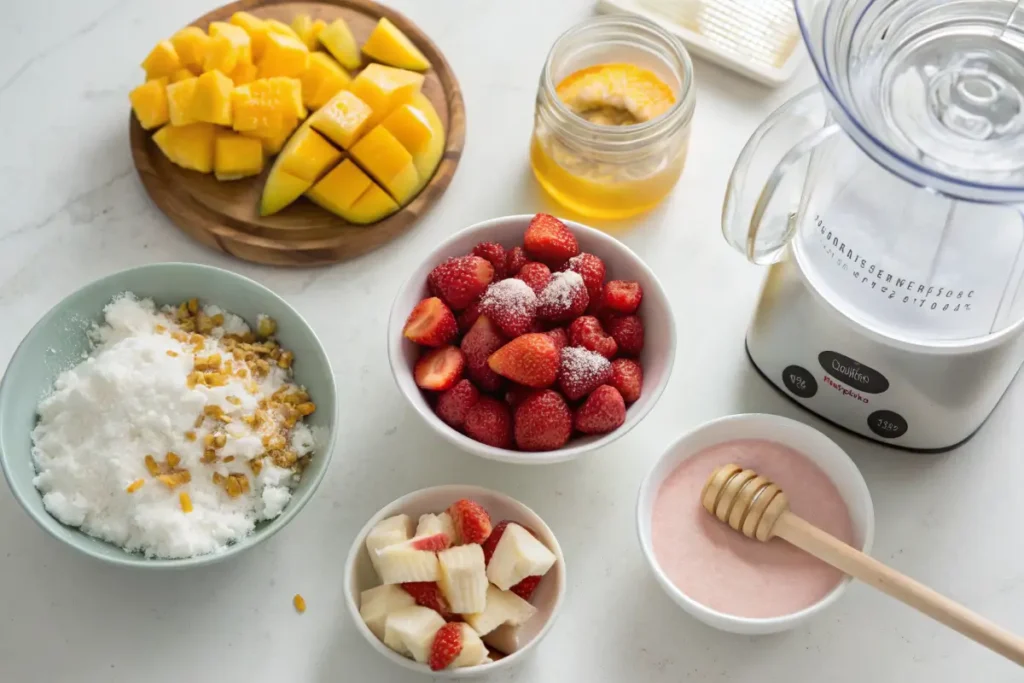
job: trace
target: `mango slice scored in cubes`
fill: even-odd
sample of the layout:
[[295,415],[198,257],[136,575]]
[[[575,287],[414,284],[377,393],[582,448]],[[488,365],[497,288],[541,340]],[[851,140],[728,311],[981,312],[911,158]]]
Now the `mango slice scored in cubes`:
[[229,23],[240,27],[249,35],[251,44],[251,54],[254,62],[258,60],[262,57],[266,41],[266,37],[269,32],[269,28],[264,21],[245,11],[238,11],[233,14],[229,20]]
[[343,154],[333,146],[318,133],[308,126],[303,126],[292,137],[276,163],[280,165],[285,172],[313,183],[329,168],[335,165]]
[[308,67],[300,77],[304,105],[313,110],[318,109],[328,102],[332,97],[349,85],[352,79],[336,60],[324,52],[315,52],[310,54]]
[[130,101],[134,112],[142,128],[148,130],[159,127],[168,122],[169,118],[168,100],[166,90],[167,78],[160,78],[148,81],[132,90],[130,94]]
[[215,142],[214,171],[216,178],[221,181],[230,180],[256,175],[262,172],[264,157],[262,143],[257,139],[251,138],[225,130],[217,131]]
[[349,91],[343,90],[317,111],[310,118],[311,126],[330,140],[344,149],[348,149],[359,136],[363,133],[372,114],[371,107]]
[[276,163],[269,174],[261,196],[260,211],[261,216],[267,216],[278,212],[299,198],[312,184],[311,182],[284,172]]
[[383,63],[400,68],[416,71],[425,71],[430,68],[430,62],[402,31],[386,18],[382,17],[362,47],[362,52],[373,59]]
[[169,111],[169,121],[172,126],[182,126],[196,122],[191,113],[191,107],[194,94],[198,81],[197,76],[168,85],[166,89]]
[[318,182],[306,192],[306,196],[323,208],[344,218],[346,212],[356,201],[374,182],[348,158],[328,173]]
[[373,127],[395,108],[411,100],[415,94],[420,92],[424,79],[422,74],[374,63],[367,66],[352,82],[349,87],[350,91],[369,105],[373,112],[368,125]]
[[189,111],[192,119],[196,121],[213,123],[219,125],[230,126],[232,122],[231,96],[234,86],[233,82],[229,77],[218,71],[210,71],[198,77],[193,93]]
[[340,18],[335,20],[321,31],[319,35],[319,41],[338,62],[347,69],[352,70],[357,69],[361,63],[361,58],[358,46],[346,22]]
[[416,108],[411,104],[407,103],[397,108],[385,117],[380,125],[391,133],[410,153],[414,155],[422,151],[430,141],[433,136],[433,131],[425,113]]
[[154,142],[169,160],[179,166],[209,174],[213,169],[215,146],[216,127],[209,123],[193,123],[184,126],[166,125],[153,135]]
[[397,211],[399,207],[395,200],[376,184],[371,184],[352,206],[343,213],[342,217],[349,222],[357,224],[369,224],[374,223]]
[[309,59],[309,50],[298,38],[271,31],[268,34],[263,54],[258,64],[260,78],[279,77],[297,77],[307,70]]
[[406,203],[417,189],[419,176],[412,161],[412,156],[393,135],[381,126],[377,126],[352,146],[350,152],[354,160],[378,182],[401,204]]
[[443,155],[446,141],[445,130],[442,121],[431,103],[424,94],[418,93],[411,102],[411,106],[424,114],[433,132],[432,136],[425,148],[418,152],[412,152],[413,161],[419,175],[421,186],[425,186],[434,174]]
[[180,30],[171,37],[170,41],[175,49],[181,64],[195,75],[199,75],[202,71],[206,49],[210,39],[208,35],[201,29],[195,26],[189,26]]

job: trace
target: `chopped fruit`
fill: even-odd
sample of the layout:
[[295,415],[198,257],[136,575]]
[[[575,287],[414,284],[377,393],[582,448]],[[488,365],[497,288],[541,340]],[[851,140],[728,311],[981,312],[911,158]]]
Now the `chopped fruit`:
[[344,218],[348,217],[349,210],[355,203],[372,185],[372,180],[350,160],[346,159],[328,173],[307,192],[308,197],[323,208]]
[[531,221],[524,235],[524,246],[526,253],[536,260],[543,262],[552,267],[559,266],[579,253],[579,247],[576,239],[562,221],[548,214],[538,213]]
[[501,520],[498,524],[494,525],[491,532],[486,540],[482,544],[482,551],[484,555],[485,565],[489,563],[495,549],[500,539],[508,525],[513,522],[509,520]]
[[416,604],[436,611],[441,617],[447,620],[452,616],[452,611],[437,582],[409,582],[401,584],[401,588],[412,597]]
[[609,310],[619,314],[631,314],[635,312],[641,303],[643,292],[639,283],[632,281],[613,280],[605,284],[602,297],[602,305]]
[[193,120],[228,126],[232,124],[231,101],[231,94],[235,84],[229,77],[218,71],[211,71],[198,77],[190,104],[190,115]]
[[497,325],[505,336],[512,338],[520,336],[530,330],[536,318],[537,297],[527,283],[517,278],[509,278],[490,284],[480,301],[479,309],[481,314],[486,316]]
[[186,68],[182,68],[173,73],[168,79],[170,83],[174,83],[194,77],[195,75],[192,71]]
[[164,77],[168,78],[176,71],[183,66],[172,42],[168,40],[164,40],[157,43],[141,65],[145,72],[147,81]]
[[526,262],[519,270],[515,277],[527,283],[538,297],[539,297],[550,282],[551,282],[552,276],[550,269],[545,265],[539,262]]
[[448,535],[444,533],[435,533],[422,536],[417,536],[410,540],[411,547],[416,550],[439,552],[450,547],[452,538]]
[[318,49],[319,45],[319,34],[327,25],[325,21],[321,19],[312,20],[308,15],[301,14],[295,16],[292,21],[291,28],[302,42],[306,45],[307,49],[312,52]]
[[130,91],[130,100],[133,110],[142,128],[148,130],[162,126],[169,121],[168,99],[166,90],[167,78],[152,79]]
[[414,605],[391,613],[386,619],[384,644],[401,654],[411,656],[418,662],[426,663],[429,658],[435,634],[445,625],[444,619],[436,612],[428,608]]
[[168,103],[168,113],[170,125],[178,127],[197,122],[191,115],[191,104],[198,80],[198,78],[189,78],[166,86],[166,92]]
[[403,335],[408,339],[418,344],[431,347],[439,347],[449,344],[457,335],[458,331],[455,317],[449,308],[437,297],[432,297],[419,302],[409,316],[403,329]]
[[360,72],[350,85],[350,90],[370,106],[373,111],[370,122],[371,126],[379,122],[390,112],[399,106],[409,102],[420,92],[424,79],[423,75],[414,72],[373,63]]
[[612,361],[612,377],[607,383],[617,389],[627,405],[639,399],[642,390],[643,374],[642,367],[634,360],[621,358]]
[[[378,572],[383,584],[397,584],[409,582],[437,581],[439,577],[439,567],[437,557],[437,548],[447,539],[441,535],[428,537],[416,537],[400,543],[388,545],[376,551]],[[428,545],[428,550],[415,547],[418,543]]]
[[244,85],[252,82],[257,79],[258,69],[254,64],[248,63],[239,63],[229,75],[235,86]]
[[252,131],[262,135],[270,135],[277,131],[293,127],[304,114],[302,100],[301,83],[296,79],[280,77],[276,78],[262,78],[245,85],[235,87],[232,93],[231,101],[233,117],[232,127],[237,131]]
[[322,52],[314,52],[310,54],[308,67],[299,77],[301,83],[303,100],[304,104],[312,110],[318,109],[324,105],[351,82],[351,78],[345,70],[331,57],[327,54]]
[[[432,126],[425,113],[411,104],[406,103],[397,108],[385,117],[380,125],[391,133],[413,155],[422,152],[430,142],[434,134]],[[489,259],[498,271],[498,264],[486,255],[473,250],[475,254]],[[501,253],[501,271],[504,266],[504,249]]]
[[496,373],[525,386],[540,388],[551,386],[555,381],[560,363],[559,354],[551,338],[542,333],[528,333],[514,339],[493,353],[488,360],[489,367]]
[[313,183],[328,169],[334,166],[341,157],[341,153],[317,132],[309,127],[301,127],[291,138],[282,153],[278,161],[283,171]]
[[616,341],[619,350],[623,355],[636,356],[642,351],[644,344],[644,330],[642,322],[636,315],[612,317],[607,324],[609,334]]
[[435,671],[442,670],[452,665],[461,652],[463,647],[462,634],[462,627],[457,623],[448,623],[438,629],[431,644],[430,653],[428,659],[428,663],[431,669]]
[[569,345],[569,341],[568,334],[565,328],[559,327],[547,331],[544,333],[554,341],[556,348],[560,350]]
[[352,70],[357,69],[361,63],[360,53],[355,40],[348,26],[344,20],[339,18],[324,28],[319,35],[319,41],[338,62],[347,69]]
[[524,600],[529,601],[540,582],[543,576],[528,576],[509,590]]
[[619,427],[624,423],[626,415],[624,399],[614,387],[607,385],[603,385],[592,392],[583,404],[577,409],[574,421],[574,425],[577,430],[585,434],[602,434],[610,432]]
[[438,515],[428,513],[420,516],[416,530],[416,536],[426,536],[440,534],[444,534],[450,539],[455,539],[456,535],[453,522],[450,516],[447,512],[443,512]]
[[466,415],[464,426],[465,433],[476,441],[499,448],[509,448],[512,444],[512,417],[507,405],[491,397],[483,396],[469,409]]
[[209,37],[203,30],[195,26],[188,26],[174,34],[170,39],[179,59],[181,66],[189,70],[192,74],[197,75],[201,73]]
[[575,319],[584,313],[589,303],[589,296],[582,277],[574,271],[565,271],[553,274],[549,283],[538,297],[537,316],[542,320],[557,322],[562,322]]
[[590,253],[582,252],[567,261],[565,268],[580,274],[587,288],[590,300],[598,299],[602,294],[606,269],[605,265],[601,259]]
[[[229,42],[235,57],[234,63],[223,73],[231,73],[237,64],[249,63],[253,62],[251,46],[251,39],[246,31],[242,27],[226,22],[211,22],[208,28],[210,39],[208,46],[225,39]],[[209,71],[206,67],[204,70]]]
[[395,212],[400,208],[396,202],[385,191],[375,184],[371,183],[364,192],[349,209],[340,215],[346,220],[355,224],[369,224],[374,223]]
[[250,36],[251,52],[252,61],[258,61],[262,56],[265,48],[267,36],[269,32],[269,28],[264,21],[247,12],[241,11],[233,14],[228,22],[243,29]]
[[451,309],[458,311],[464,309],[484,293],[494,276],[494,269],[488,261],[476,256],[450,258],[433,269],[428,276],[428,287],[433,294],[440,297]]
[[589,350],[594,351],[609,359],[615,356],[618,350],[617,342],[611,336],[607,335],[596,317],[590,316],[581,316],[572,322],[568,328],[568,338],[571,346],[581,346]]
[[362,52],[372,59],[395,67],[417,71],[425,71],[430,68],[430,63],[418,48],[387,18],[381,18],[362,47]]
[[521,646],[519,635],[519,628],[509,625],[502,625],[482,638],[483,642],[496,651],[506,655],[510,655],[518,651]]
[[460,346],[466,359],[466,372],[469,378],[483,391],[497,391],[502,385],[503,379],[489,367],[488,360],[491,355],[505,344],[506,340],[500,333],[497,326],[486,317],[481,315],[462,339]]
[[377,569],[377,551],[388,546],[409,540],[412,536],[412,522],[409,516],[404,514],[391,517],[381,521],[367,534],[365,543],[367,551],[373,565]]
[[552,567],[556,560],[555,555],[526,529],[516,523],[509,523],[502,535],[487,566],[487,579],[501,590],[508,590],[527,577],[542,576]]
[[480,302],[478,299],[458,315],[457,321],[460,334],[465,334],[476,322],[480,315]]
[[311,182],[291,175],[284,172],[275,164],[268,177],[261,196],[260,213],[263,216],[271,215],[283,209],[297,199],[310,188]]
[[488,585],[486,595],[486,607],[482,612],[465,615],[465,620],[479,635],[484,636],[501,626],[507,624],[514,626],[522,625],[532,617],[537,611],[531,604],[514,593],[500,590],[492,585]]
[[219,181],[231,180],[256,175],[262,172],[264,158],[262,146],[259,140],[236,134],[225,130],[217,131],[215,146],[214,173]]
[[518,274],[520,270],[529,260],[522,247],[517,246],[508,251],[506,259],[506,277],[512,277]]
[[490,518],[486,510],[477,502],[467,499],[461,499],[450,505],[447,512],[452,520],[456,533],[455,544],[466,544],[481,543],[485,541],[492,531],[492,526]]
[[300,36],[295,31],[292,27],[279,20],[273,18],[265,20],[269,33],[285,36],[296,40],[300,40]]
[[458,656],[449,664],[450,668],[458,668],[475,666],[489,662],[488,653],[486,647],[474,629],[466,623],[459,623],[462,641],[462,648]]
[[417,604],[415,596],[401,586],[390,584],[386,584],[362,592],[360,596],[360,615],[366,625],[377,638],[383,640],[385,636],[385,624],[389,614]]
[[153,141],[170,161],[183,168],[209,173],[213,170],[214,160],[216,128],[210,123],[193,123],[183,126],[166,125],[153,135]]
[[414,376],[416,384],[421,388],[436,391],[443,391],[452,387],[460,380],[465,363],[465,359],[461,351],[456,346],[446,346],[428,352],[419,359],[414,368]]
[[316,130],[344,149],[348,149],[362,134],[366,127],[372,113],[370,106],[348,90],[343,90],[320,108],[310,118],[310,125]]
[[495,273],[494,280],[499,281],[505,279],[505,264],[506,254],[504,248],[499,244],[495,242],[481,242],[474,247],[470,254],[478,256],[487,260],[491,263]]
[[453,612],[459,614],[470,614],[480,612],[485,609],[488,583],[482,551],[479,544],[474,543],[450,548],[439,552],[438,557],[440,568],[440,576],[439,585]]
[[580,347],[567,347],[561,350],[561,363],[558,382],[564,396],[571,401],[575,401],[588,395],[598,387],[606,383],[611,379],[612,371],[611,363],[599,353]]
[[354,160],[374,178],[402,205],[409,201],[418,189],[419,176],[412,161],[412,156],[393,135],[381,126],[376,126],[350,148],[350,152]]
[[291,77],[296,78],[306,71],[309,65],[309,49],[296,37],[290,36],[271,30],[268,34],[263,54],[258,64],[260,78],[279,77]]
[[525,398],[516,408],[514,415],[514,435],[517,446],[523,451],[545,451],[559,449],[568,442],[572,432],[572,417],[564,398],[557,392],[550,390],[537,392]]
[[[419,91],[411,100],[409,105],[422,113],[430,126],[432,135],[428,143],[419,151],[410,150],[413,155],[413,162],[420,177],[420,186],[425,186],[433,176],[444,154],[446,135],[445,127],[432,104],[423,93]],[[405,144],[405,138],[397,132],[391,132]],[[403,107],[398,107],[397,111]]]

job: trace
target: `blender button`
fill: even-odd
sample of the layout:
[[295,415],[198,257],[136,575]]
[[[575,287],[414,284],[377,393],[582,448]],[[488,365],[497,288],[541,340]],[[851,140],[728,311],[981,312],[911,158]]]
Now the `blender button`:
[[879,410],[872,413],[868,416],[868,425],[872,432],[883,438],[897,438],[904,435],[908,430],[908,424],[905,418],[895,412],[887,410]]
[[784,369],[782,377],[785,387],[796,396],[802,398],[811,398],[817,393],[817,384],[813,375],[806,369],[797,365],[790,365]]

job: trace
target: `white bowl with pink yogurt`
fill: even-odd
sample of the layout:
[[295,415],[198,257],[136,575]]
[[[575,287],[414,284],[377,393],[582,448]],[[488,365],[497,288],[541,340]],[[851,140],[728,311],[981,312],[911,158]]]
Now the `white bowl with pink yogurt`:
[[741,634],[767,634],[795,628],[830,607],[845,590],[851,578],[777,538],[765,543],[746,538],[702,509],[699,494],[712,470],[730,462],[753,470],[777,483],[789,498],[792,511],[864,552],[870,552],[874,531],[874,512],[868,488],[855,464],[839,446],[821,432],[795,420],[768,414],[744,414],[720,418],[699,426],[675,442],[658,461],[641,485],[637,510],[638,535],[645,556],[658,582],[673,600],[698,620],[721,630]]

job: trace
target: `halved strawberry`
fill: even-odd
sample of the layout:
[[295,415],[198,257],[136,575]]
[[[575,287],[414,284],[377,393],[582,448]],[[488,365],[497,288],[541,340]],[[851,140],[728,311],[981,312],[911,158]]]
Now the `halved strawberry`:
[[529,260],[525,252],[522,247],[517,246],[512,249],[507,251],[506,255],[505,272],[506,277],[513,277],[518,274],[523,265]]
[[558,381],[561,389],[567,399],[575,401],[588,395],[598,387],[610,381],[612,374],[612,367],[610,362],[599,353],[577,346],[562,348],[561,355],[561,363]]
[[613,280],[606,283],[603,289],[602,300],[603,306],[618,314],[632,314],[637,310],[641,302],[643,294],[640,284],[634,281]]
[[439,586],[436,582],[407,582],[400,585],[415,601],[419,605],[434,610],[447,620],[453,616],[450,607]]
[[561,349],[569,345],[569,338],[566,329],[562,327],[557,327],[545,332],[555,342],[556,348]]
[[462,637],[462,626],[458,623],[445,623],[436,633],[432,642],[428,662],[432,671],[440,671],[452,664],[462,651],[463,644]]
[[527,332],[536,320],[537,297],[529,285],[520,279],[509,278],[491,284],[480,301],[480,312],[494,322],[508,338],[517,337]]
[[449,259],[434,268],[428,276],[428,287],[433,294],[439,297],[452,309],[458,311],[463,310],[482,294],[494,278],[494,268],[487,260],[478,256],[464,256]]
[[566,270],[571,270],[580,274],[587,288],[591,301],[600,298],[603,288],[606,271],[605,265],[599,257],[586,252],[582,252],[568,260],[565,266]]
[[509,590],[517,595],[524,600],[529,601],[543,577],[541,576],[528,576],[512,587]]
[[538,298],[537,311],[537,317],[542,320],[556,322],[571,321],[584,313],[589,303],[589,294],[582,278],[579,274],[573,271],[556,272]]
[[465,365],[465,359],[462,352],[454,346],[446,346],[441,348],[430,350],[419,359],[414,368],[414,379],[419,388],[435,391],[444,391],[455,385],[461,378],[463,369]]
[[556,380],[560,362],[559,353],[553,340],[544,333],[528,333],[510,341],[492,354],[488,360],[489,367],[496,373],[525,386],[540,388],[551,386]]
[[447,512],[451,518],[455,529],[458,544],[463,545],[476,543],[481,544],[490,536],[493,527],[489,514],[480,504],[475,501],[467,499],[460,499],[448,507]]
[[602,434],[610,432],[624,424],[626,414],[624,399],[614,387],[607,385],[602,385],[592,392],[583,404],[577,409],[573,424],[577,430],[585,434]]
[[514,432],[516,444],[524,451],[545,451],[560,448],[568,442],[572,432],[572,416],[564,399],[557,391],[546,390],[535,392],[523,400],[516,408],[514,414]]
[[541,294],[550,281],[552,276],[550,269],[545,264],[538,262],[528,262],[524,264],[515,277],[527,283],[538,297]]
[[548,214],[540,213],[533,217],[524,235],[524,248],[528,255],[550,266],[560,266],[566,261],[579,253],[579,247],[576,238],[562,221]]
[[462,339],[460,347],[465,356],[466,362],[466,374],[481,391],[496,391],[500,389],[504,382],[503,378],[492,370],[488,364],[489,357],[506,343],[506,339],[501,334],[496,325],[486,316],[481,315]]
[[500,244],[493,242],[483,242],[476,245],[473,249],[471,253],[485,259],[491,263],[494,269],[494,282],[505,278],[506,269],[505,265],[506,259],[506,254],[504,248]]
[[464,427],[467,415],[470,409],[476,404],[480,397],[479,390],[467,379],[462,379],[451,388],[441,393],[435,406],[435,412],[442,421],[451,426],[460,430]]
[[512,418],[510,408],[503,402],[488,396],[482,396],[467,412],[464,425],[466,435],[475,440],[488,445],[500,448],[509,448],[512,444]]
[[580,316],[568,326],[568,337],[570,345],[583,347],[596,352],[609,359],[615,356],[618,350],[617,342],[610,336],[606,334],[600,322],[595,316]]
[[617,316],[610,319],[607,324],[608,333],[614,339],[618,346],[619,352],[625,355],[636,356],[642,351],[644,344],[644,329],[641,319],[635,315]]
[[643,380],[643,371],[639,363],[634,360],[625,358],[620,358],[612,361],[612,377],[608,384],[616,388],[622,396],[626,404],[634,403],[641,396]]
[[412,549],[423,551],[439,552],[448,548],[452,545],[452,541],[447,534],[440,533],[425,537],[415,541],[411,545]]
[[459,331],[453,312],[437,297],[432,297],[420,301],[411,312],[403,329],[403,335],[412,341],[425,346],[434,347],[444,346],[453,340]]

